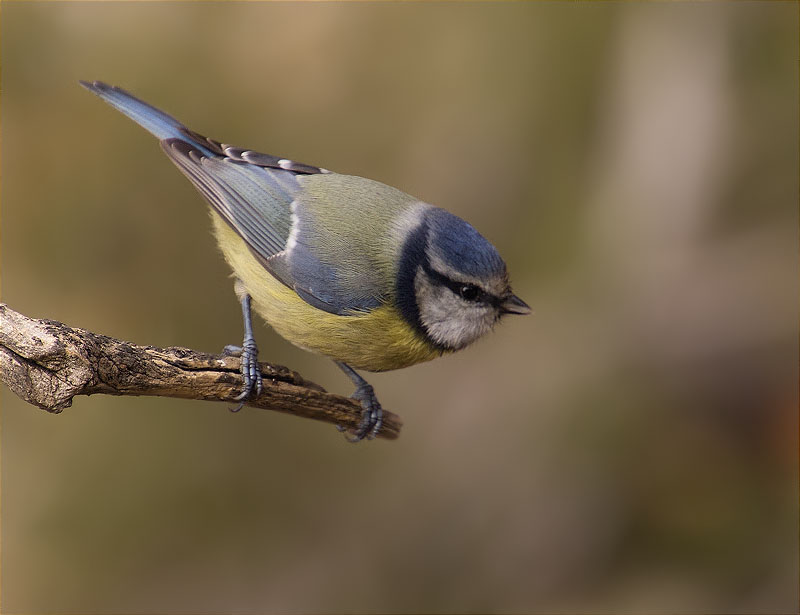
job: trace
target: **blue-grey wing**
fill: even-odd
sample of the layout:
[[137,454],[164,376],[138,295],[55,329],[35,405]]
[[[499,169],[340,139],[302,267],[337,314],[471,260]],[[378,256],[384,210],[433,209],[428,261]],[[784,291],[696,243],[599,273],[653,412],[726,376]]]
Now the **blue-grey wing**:
[[[365,242],[342,237],[336,230],[327,228],[326,220],[320,218],[314,208],[309,207],[302,195],[292,202],[292,227],[287,249],[271,258],[268,265],[282,279],[290,279],[295,290],[306,302],[328,312],[345,315],[370,310],[377,307],[387,298],[387,282],[391,285],[392,280],[383,279],[381,270],[364,252]],[[373,246],[374,241],[383,241],[383,236],[366,243],[367,248]],[[357,217],[348,224],[358,227]],[[334,200],[331,207],[337,206]]]
[[[301,197],[303,175],[325,173],[322,169],[224,145],[219,145],[225,156],[207,156],[192,143],[179,138],[161,140],[162,147],[168,156],[199,190],[217,213],[244,239],[251,251],[268,271],[283,283],[292,288],[310,305],[331,313],[346,315],[378,307],[386,293],[380,280],[375,279],[378,273],[368,260],[357,256],[356,246],[349,246],[328,229],[318,227],[325,222],[315,217],[313,208],[305,206]],[[302,170],[286,170],[283,166]],[[266,162],[276,166],[264,166]]]
[[168,156],[197,188],[213,208],[245,241],[251,250],[265,266],[269,258],[283,251],[289,238],[291,223],[290,204],[300,187],[295,175],[290,172],[262,167],[220,156],[206,156],[191,143],[178,138],[161,140],[162,147]]

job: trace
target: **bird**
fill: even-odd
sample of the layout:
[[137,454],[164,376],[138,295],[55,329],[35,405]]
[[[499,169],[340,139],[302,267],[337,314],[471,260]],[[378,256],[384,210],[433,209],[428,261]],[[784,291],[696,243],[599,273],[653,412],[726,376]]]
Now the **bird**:
[[469,223],[451,213],[377,181],[349,175],[223,143],[196,133],[168,114],[116,86],[97,81],[79,83],[155,136],[164,152],[209,203],[213,231],[224,258],[233,270],[234,290],[242,309],[244,334],[242,346],[226,346],[224,352],[240,356],[243,387],[236,410],[263,390],[252,323],[253,309],[281,336],[302,349],[331,358],[356,386],[352,398],[360,402],[363,412],[358,428],[340,429],[351,442],[374,438],[380,431],[383,413],[373,388],[356,370],[375,372],[399,369],[463,349],[491,330],[503,316],[530,314],[530,307],[512,292],[505,263],[494,246]]

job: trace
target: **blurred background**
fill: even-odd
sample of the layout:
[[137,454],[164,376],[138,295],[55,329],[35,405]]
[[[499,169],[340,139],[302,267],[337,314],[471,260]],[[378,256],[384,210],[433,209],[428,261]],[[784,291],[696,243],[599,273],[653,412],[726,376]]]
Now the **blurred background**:
[[[203,201],[146,132],[78,86],[77,79],[100,79],[125,87],[204,134],[231,143],[388,183],[464,217],[495,243],[508,262],[515,290],[536,310],[531,317],[506,319],[495,333],[463,353],[406,370],[370,377],[381,401],[406,421],[400,440],[349,445],[331,426],[252,408],[233,415],[221,404],[150,398],[82,397],[61,415],[48,415],[2,390],[2,609],[3,613],[670,612],[796,612],[798,608],[798,4],[742,3],[385,3],[3,3],[2,18],[2,299],[15,310],[143,344],[187,346],[212,353],[241,339],[240,315],[228,271],[215,246]],[[349,395],[352,385],[331,362],[295,349],[259,322],[256,334],[263,360],[285,364],[334,391]]]

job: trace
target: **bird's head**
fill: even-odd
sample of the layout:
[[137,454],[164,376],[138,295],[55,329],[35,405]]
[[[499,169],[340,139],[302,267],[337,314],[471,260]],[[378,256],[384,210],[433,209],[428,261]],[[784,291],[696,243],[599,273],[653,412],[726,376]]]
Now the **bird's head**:
[[440,208],[430,207],[420,212],[420,222],[410,233],[404,244],[398,278],[398,301],[404,316],[414,324],[430,342],[444,350],[454,351],[465,347],[489,331],[504,314],[530,314],[529,306],[512,293],[505,263],[493,245],[465,221]]

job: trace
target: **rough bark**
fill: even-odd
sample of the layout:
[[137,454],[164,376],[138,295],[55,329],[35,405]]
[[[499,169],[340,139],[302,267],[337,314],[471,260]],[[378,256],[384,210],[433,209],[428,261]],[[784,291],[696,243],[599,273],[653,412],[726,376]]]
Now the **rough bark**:
[[[66,325],[56,321],[29,318],[0,303],[0,378],[19,398],[50,412],[57,413],[70,406],[75,396],[96,394],[161,396],[235,403],[234,399],[241,391],[240,358],[224,355],[212,355],[181,347],[160,348],[137,345]],[[330,393],[285,367],[262,362],[263,393],[245,402],[246,406],[283,412],[350,428],[357,427],[361,419],[361,405],[357,401]],[[384,410],[384,422],[378,438],[397,439],[402,423],[397,415]]]

